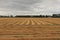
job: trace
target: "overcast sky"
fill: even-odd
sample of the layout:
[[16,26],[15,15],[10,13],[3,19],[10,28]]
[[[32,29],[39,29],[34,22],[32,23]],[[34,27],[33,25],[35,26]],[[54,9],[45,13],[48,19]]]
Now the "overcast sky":
[[55,14],[58,13],[56,14],[60,13],[60,0],[0,0],[0,15],[15,15],[13,16],[18,15],[41,15],[39,14],[48,15],[52,15],[54,12]]

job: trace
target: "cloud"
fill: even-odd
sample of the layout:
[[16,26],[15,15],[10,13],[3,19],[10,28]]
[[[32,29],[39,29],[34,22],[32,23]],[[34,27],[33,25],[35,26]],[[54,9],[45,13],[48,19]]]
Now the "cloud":
[[0,0],[0,14],[3,15],[39,15],[41,14],[48,15],[46,14],[51,15],[54,13],[60,13],[59,9],[60,11],[60,0]]
[[0,0],[0,7],[3,8],[11,9],[16,10],[20,10],[25,11],[30,10],[30,6],[32,6],[35,2],[36,4],[37,0]]
[[35,4],[32,6],[34,12],[35,11],[37,13],[43,14],[45,15],[49,14],[47,15],[51,15],[55,13],[60,13],[59,9],[60,11],[60,1],[58,0],[44,0],[46,1],[42,0],[41,4],[40,2],[39,2]]

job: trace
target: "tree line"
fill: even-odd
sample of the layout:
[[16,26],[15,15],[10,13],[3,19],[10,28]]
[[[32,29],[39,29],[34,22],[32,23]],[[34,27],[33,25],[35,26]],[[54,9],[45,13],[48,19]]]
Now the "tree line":
[[35,16],[27,15],[23,16],[19,15],[14,16],[12,15],[8,16],[4,16],[0,15],[0,17],[39,17],[44,18],[42,17],[46,18],[50,17],[59,18],[60,18],[60,14],[53,14],[52,16],[50,15],[38,15],[40,16],[34,15]]

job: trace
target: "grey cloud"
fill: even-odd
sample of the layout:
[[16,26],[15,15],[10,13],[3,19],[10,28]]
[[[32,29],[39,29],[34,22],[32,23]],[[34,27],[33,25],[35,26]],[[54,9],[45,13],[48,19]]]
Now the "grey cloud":
[[50,15],[54,13],[60,13],[59,9],[60,11],[60,1],[58,0],[42,0],[41,4],[40,2],[39,2],[34,5],[33,4],[33,9],[34,11],[39,13],[42,14],[49,14]]
[[[29,14],[33,15],[34,14],[35,15],[40,14],[38,15],[43,14],[49,14],[50,15],[54,13],[60,13],[59,9],[60,11],[60,0],[0,0],[0,14],[3,13],[7,15],[9,13],[10,14],[11,13],[13,15],[21,14],[22,15],[28,14],[31,15]],[[2,11],[2,12],[1,13],[1,11]],[[8,12],[7,13],[7,11],[8,11]]]
[[32,6],[35,2],[36,4],[37,0],[0,0],[0,8],[4,8],[17,10],[22,10],[23,11],[30,10],[30,6]]

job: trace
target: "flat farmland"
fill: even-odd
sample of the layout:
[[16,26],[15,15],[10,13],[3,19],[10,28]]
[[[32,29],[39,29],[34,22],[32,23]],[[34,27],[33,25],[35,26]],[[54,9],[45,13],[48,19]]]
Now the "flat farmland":
[[0,40],[60,40],[60,18],[0,18]]

